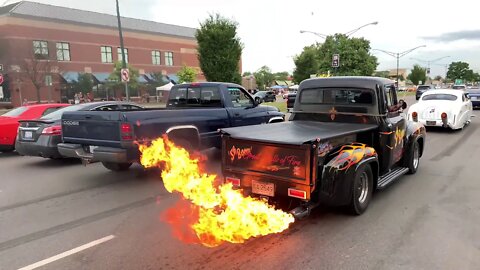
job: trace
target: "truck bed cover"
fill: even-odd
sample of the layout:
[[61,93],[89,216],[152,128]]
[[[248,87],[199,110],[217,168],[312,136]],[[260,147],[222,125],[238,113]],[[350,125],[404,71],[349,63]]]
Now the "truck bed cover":
[[300,145],[317,139],[318,138],[322,140],[342,136],[363,132],[376,129],[379,126],[371,124],[344,123],[332,122],[333,123],[311,121],[293,121],[289,122],[268,124],[268,129],[266,125],[258,125],[245,127],[231,128],[226,128],[221,130],[223,134],[227,134],[236,139],[253,140],[261,142],[285,144]]

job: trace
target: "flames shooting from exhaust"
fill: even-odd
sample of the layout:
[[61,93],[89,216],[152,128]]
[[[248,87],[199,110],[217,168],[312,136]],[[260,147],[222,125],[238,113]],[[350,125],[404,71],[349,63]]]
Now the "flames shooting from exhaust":
[[202,172],[199,166],[199,160],[191,157],[190,153],[184,149],[176,146],[164,136],[154,141],[149,145],[138,145],[141,152],[141,164],[145,167],[161,167],[163,170],[161,174],[166,189],[170,192],[179,192],[188,200],[198,207],[198,218],[191,226],[199,240],[204,246],[215,247],[225,242],[236,243],[242,243],[249,238],[282,232],[288,228],[290,224],[294,222],[294,217],[290,214],[274,208],[263,201],[252,197],[246,197],[238,190],[233,189],[232,184],[224,184],[217,187],[213,184],[217,176]]

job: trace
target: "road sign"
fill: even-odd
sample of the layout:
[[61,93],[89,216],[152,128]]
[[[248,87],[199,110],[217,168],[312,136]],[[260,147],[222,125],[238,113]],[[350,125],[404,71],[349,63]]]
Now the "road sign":
[[121,71],[121,78],[122,82],[129,82],[130,78],[129,73],[129,69],[127,68],[123,69]]
[[0,85],[2,85],[4,81],[4,79],[3,74],[0,74]]
[[340,59],[339,54],[333,54],[332,61],[332,66],[333,68],[337,68],[339,67],[339,63]]

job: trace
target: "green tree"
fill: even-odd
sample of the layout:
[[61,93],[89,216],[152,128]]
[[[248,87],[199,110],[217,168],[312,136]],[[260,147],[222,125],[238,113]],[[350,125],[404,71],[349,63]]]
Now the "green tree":
[[255,78],[257,84],[260,89],[265,90],[265,88],[271,85],[275,78],[274,77],[271,70],[268,66],[263,66],[257,71],[253,74]]
[[252,75],[252,72],[246,71],[248,72],[244,72],[242,76],[243,77],[249,76]]
[[407,77],[414,85],[418,85],[420,81],[423,83],[425,83],[427,78],[426,75],[426,69],[418,65],[415,65],[411,72]]
[[452,62],[449,66],[447,74],[447,79],[454,81],[457,79],[467,80],[469,75],[471,76],[473,72],[469,72],[469,65],[468,63],[459,61],[460,62]]
[[[117,61],[114,65],[114,69],[113,71],[109,76],[107,85],[115,91],[119,90],[123,91],[124,87],[124,83],[121,80],[121,75],[122,63],[121,61]],[[138,83],[139,71],[133,67],[129,64],[126,65],[129,70],[130,79],[128,83],[129,92],[131,96],[138,94]]]
[[[377,58],[370,54],[370,41],[363,38],[350,38],[342,34],[336,34],[332,36],[328,36],[323,44],[319,48],[319,73],[325,73],[333,71],[335,76],[372,76],[378,65]],[[339,64],[339,68],[335,69],[331,67],[333,54],[339,54],[340,59]]]
[[310,78],[310,75],[318,73],[319,69],[319,44],[313,44],[315,45],[306,46],[300,54],[294,58],[295,69],[293,73],[294,82],[299,83],[304,80]]
[[78,75],[78,78],[74,85],[75,92],[81,92],[85,94],[91,91],[92,91],[94,84],[93,77],[92,79],[92,74],[86,73],[82,73]]
[[239,67],[243,46],[240,39],[237,35],[237,22],[228,19],[218,14],[214,15],[210,15],[200,26],[195,35],[198,43],[198,57],[202,71],[208,81],[230,82],[241,83],[241,76],[239,71]]
[[374,76],[376,77],[389,78],[389,76],[390,72],[388,71],[375,71]]
[[197,76],[197,71],[195,68],[186,66],[184,65],[181,70],[177,73],[177,75],[179,79],[179,83],[189,82],[193,82],[196,80]]
[[438,75],[433,79],[437,81],[442,81],[443,79],[443,77],[439,75]]
[[275,80],[280,80],[284,81],[288,80],[288,79],[290,75],[288,72],[284,71],[285,72],[277,72],[273,74]]

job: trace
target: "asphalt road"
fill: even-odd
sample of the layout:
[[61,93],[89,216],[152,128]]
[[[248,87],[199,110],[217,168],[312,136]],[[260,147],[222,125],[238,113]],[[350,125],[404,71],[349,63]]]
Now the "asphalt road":
[[[145,172],[139,165],[124,173],[109,172],[99,164],[91,164],[84,168],[78,161],[54,161],[31,157],[21,157],[14,154],[0,154],[0,269],[18,269],[49,258],[52,262],[39,269],[380,269],[480,269],[480,178],[477,167],[480,156],[480,119],[474,119],[472,124],[460,132],[447,132],[429,129],[425,153],[421,160],[419,171],[413,176],[406,176],[382,192],[377,192],[367,212],[360,217],[352,217],[335,208],[317,208],[308,219],[297,222],[283,233],[250,240],[243,244],[226,244],[215,248],[183,243],[173,236],[171,227],[161,220],[165,210],[177,204],[178,196],[170,194],[165,190],[156,171]],[[219,173],[219,151],[211,150],[206,153],[210,160],[207,169]],[[51,257],[90,243],[86,249],[59,257]]]

